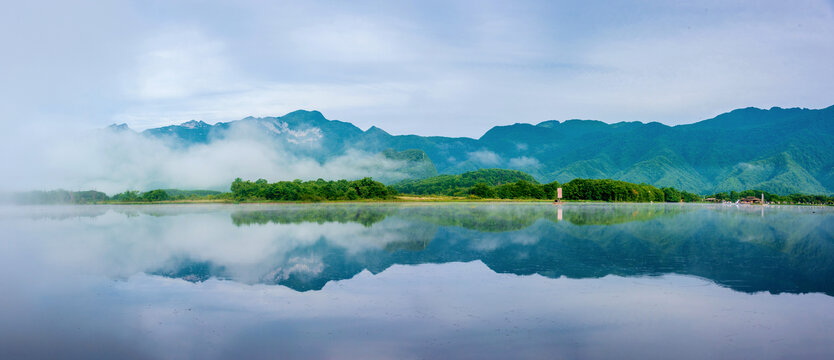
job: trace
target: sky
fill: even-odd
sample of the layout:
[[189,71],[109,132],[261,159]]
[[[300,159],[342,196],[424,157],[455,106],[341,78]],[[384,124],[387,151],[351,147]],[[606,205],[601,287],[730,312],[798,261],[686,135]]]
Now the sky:
[[616,1],[245,1],[80,1],[33,1],[6,3],[0,17],[0,102],[4,133],[18,138],[35,129],[75,128],[94,129],[121,122],[139,130],[196,119],[212,123],[251,116],[278,116],[297,109],[320,110],[327,118],[352,122],[364,130],[374,125],[391,133],[478,137],[494,125],[580,118],[607,121],[656,121],[671,125],[699,121],[742,106],[824,108],[834,103],[834,1]]

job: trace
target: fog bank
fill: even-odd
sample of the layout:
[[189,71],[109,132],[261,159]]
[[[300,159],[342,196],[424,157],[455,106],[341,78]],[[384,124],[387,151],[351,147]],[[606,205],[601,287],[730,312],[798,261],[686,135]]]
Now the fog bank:
[[330,180],[369,177],[380,180],[395,181],[407,177],[400,171],[405,163],[358,150],[348,150],[341,154],[334,154],[323,161],[301,155],[290,147],[263,134],[244,130],[230,132],[221,139],[214,139],[208,143],[184,146],[168,139],[153,138],[132,131],[80,130],[63,127],[45,129],[30,127],[13,131],[0,147],[7,156],[0,164],[4,176],[0,183],[0,191],[50,190],[54,189],[102,191],[110,195],[128,190],[147,190],[159,188],[204,189],[228,191],[230,183],[237,177],[254,180],[260,178],[272,181],[301,179],[312,180],[319,178]]

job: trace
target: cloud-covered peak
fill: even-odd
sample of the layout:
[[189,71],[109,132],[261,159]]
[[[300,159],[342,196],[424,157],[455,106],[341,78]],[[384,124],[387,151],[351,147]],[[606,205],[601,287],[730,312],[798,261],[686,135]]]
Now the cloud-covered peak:
[[116,124],[115,123],[108,126],[107,129],[108,130],[115,132],[128,131],[132,131],[126,123]]
[[193,120],[189,120],[191,121],[184,122],[179,125],[179,126],[190,129],[194,129],[198,128],[209,127],[210,125],[202,121]]

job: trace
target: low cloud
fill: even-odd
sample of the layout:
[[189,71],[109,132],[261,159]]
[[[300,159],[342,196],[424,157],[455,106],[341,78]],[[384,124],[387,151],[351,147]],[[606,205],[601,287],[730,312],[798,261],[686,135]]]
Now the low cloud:
[[763,170],[763,166],[750,163],[740,163],[739,162],[738,167],[742,169],[742,170],[749,171]]
[[541,163],[536,159],[531,157],[524,156],[520,157],[513,158],[509,160],[509,166],[513,168],[534,168],[538,167]]
[[16,155],[2,164],[6,174],[14,174],[3,179],[2,189],[16,191],[57,189],[80,190],[94,189],[111,195],[128,189],[142,191],[159,188],[204,189],[227,190],[234,178],[253,179],[263,178],[272,181],[301,179],[312,180],[319,178],[330,180],[368,177],[389,182],[404,179],[407,175],[401,171],[404,163],[378,155],[353,149],[321,160],[299,154],[292,146],[259,133],[243,130],[230,132],[229,136],[203,144],[198,144],[187,147],[169,140],[151,137],[130,131],[118,131],[101,130],[90,132],[39,133],[32,136],[38,140],[15,144],[4,144],[7,153]]
[[487,150],[481,150],[477,151],[468,153],[468,155],[470,160],[484,165],[491,166],[499,165],[503,160],[499,155],[494,152]]

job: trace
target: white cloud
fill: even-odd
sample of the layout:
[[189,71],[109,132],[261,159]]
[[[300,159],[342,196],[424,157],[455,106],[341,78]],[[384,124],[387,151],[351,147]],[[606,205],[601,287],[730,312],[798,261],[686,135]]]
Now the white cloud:
[[5,110],[4,125],[23,120],[50,123],[66,121],[85,127],[102,127],[116,120],[141,128],[198,119],[211,122],[235,120],[250,115],[278,115],[301,108],[316,109],[364,128],[374,124],[392,133],[476,137],[492,126],[552,119],[587,118],[609,121],[658,121],[669,124],[697,121],[742,106],[821,107],[830,106],[834,86],[834,68],[828,64],[834,55],[834,14],[830,1],[758,2],[756,6],[740,1],[684,3],[629,2],[576,4],[558,1],[529,1],[522,4],[492,1],[413,2],[380,3],[360,0],[343,5],[330,2],[203,4],[168,2],[153,5],[85,2],[73,5],[14,3],[0,17],[0,37],[8,47],[0,58],[0,104]]
[[492,166],[499,165],[503,161],[499,155],[494,152],[487,150],[478,150],[480,151],[471,152],[467,154],[470,160],[480,164],[488,166]]
[[224,43],[214,39],[209,39],[196,29],[174,29],[164,31],[148,40],[143,53],[139,56],[135,82],[129,91],[142,100],[160,100],[192,97],[197,95],[228,91],[235,88],[238,76],[226,58]]
[[408,42],[404,33],[397,31],[390,25],[380,24],[365,18],[351,17],[335,18],[294,29],[289,34],[289,38],[294,48],[299,53],[292,56],[303,56],[307,61],[332,63],[337,62],[366,64],[409,61],[413,60],[415,55],[412,51],[413,47]]
[[358,108],[393,107],[404,106],[409,100],[410,86],[406,84],[392,83],[357,84],[286,84],[250,83],[246,89],[204,95],[173,102],[143,102],[126,109],[115,117],[115,122],[125,122],[136,128],[141,129],[166,125],[192,119],[199,119],[210,123],[240,119],[249,116],[261,117],[282,115],[298,109],[319,110],[327,114],[343,112]]
[[[820,66],[820,62],[834,55],[834,24],[830,6],[820,7],[812,2],[803,7],[779,6],[740,9],[731,4],[723,4],[712,10],[716,15],[707,18],[682,12],[689,4],[665,13],[653,21],[630,23],[608,29],[604,36],[588,43],[578,55],[580,63],[589,66],[589,70],[572,72],[571,76],[557,81],[555,85],[572,91],[558,93],[553,104],[581,118],[591,118],[612,121],[618,120],[659,121],[669,124],[695,122],[738,107],[757,106],[768,108],[772,106],[824,107],[831,105],[831,100],[816,96],[822,92],[831,92],[834,70]],[[816,77],[827,81],[808,80]],[[817,12],[808,10],[818,6]]]
[[509,166],[513,168],[524,169],[535,168],[539,166],[540,162],[535,158],[524,156],[520,157],[512,158],[509,161]]

